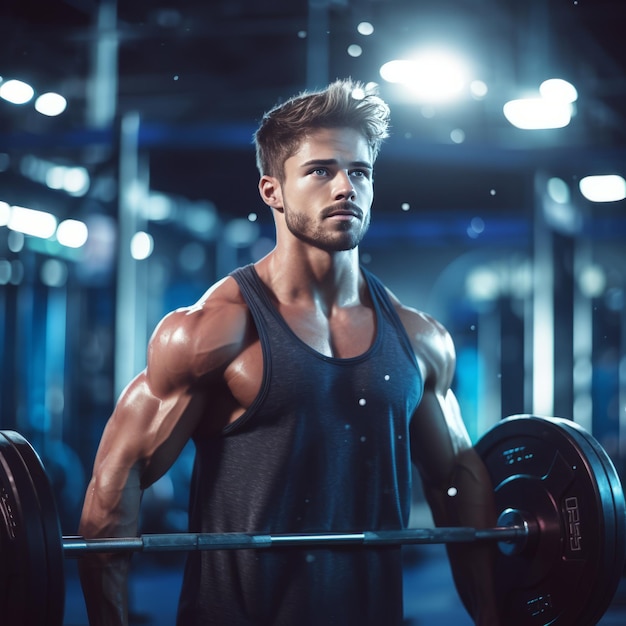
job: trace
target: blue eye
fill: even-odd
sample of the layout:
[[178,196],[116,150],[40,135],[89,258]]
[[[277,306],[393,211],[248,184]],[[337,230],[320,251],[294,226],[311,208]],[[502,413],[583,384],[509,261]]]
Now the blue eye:
[[369,178],[370,174],[369,170],[362,169],[358,169],[350,172],[350,175],[359,178],[357,177]]

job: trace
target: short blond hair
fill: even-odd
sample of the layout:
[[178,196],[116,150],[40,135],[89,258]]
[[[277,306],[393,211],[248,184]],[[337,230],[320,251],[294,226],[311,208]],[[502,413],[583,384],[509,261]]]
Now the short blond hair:
[[370,148],[372,163],[376,160],[383,140],[388,136],[390,110],[386,103],[375,94],[367,93],[362,83],[347,78],[330,83],[324,90],[312,92],[305,91],[276,106],[264,114],[262,121],[254,136],[257,167],[261,175],[270,175],[282,180],[284,172],[284,162],[296,152],[302,141],[311,131],[321,128],[353,128],[364,136]]

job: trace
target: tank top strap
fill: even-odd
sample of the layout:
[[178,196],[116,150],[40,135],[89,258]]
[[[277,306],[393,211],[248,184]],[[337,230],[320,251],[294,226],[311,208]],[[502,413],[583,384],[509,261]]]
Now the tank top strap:
[[251,310],[254,318],[264,313],[267,307],[263,307],[258,303],[263,302],[267,299],[267,294],[254,268],[253,264],[249,264],[232,271],[229,275],[235,279],[241,291],[248,306]]
[[377,304],[382,313],[389,322],[395,329],[403,348],[411,360],[416,359],[414,350],[404,326],[395,308],[383,283],[373,274],[364,268],[361,268],[369,287],[372,298]]

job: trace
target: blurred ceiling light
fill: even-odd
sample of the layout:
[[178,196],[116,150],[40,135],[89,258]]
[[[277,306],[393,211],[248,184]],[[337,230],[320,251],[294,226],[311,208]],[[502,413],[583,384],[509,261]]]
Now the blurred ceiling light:
[[67,219],[60,223],[56,231],[56,237],[58,242],[62,245],[71,248],[80,248],[85,244],[88,238],[88,230],[86,224],[82,221],[71,219]]
[[465,140],[466,136],[465,132],[461,129],[456,128],[458,129],[453,129],[450,134],[450,137],[453,143],[458,144],[462,144]]
[[79,197],[84,195],[89,188],[90,182],[89,175],[86,169],[79,166],[75,167],[71,167],[52,165],[45,172],[45,183],[50,189],[65,190],[68,194]]
[[607,278],[603,267],[597,264],[591,264],[584,267],[580,272],[578,279],[578,284],[584,296],[590,298],[596,298],[601,296],[605,291],[607,284]]
[[0,259],[0,285],[7,285],[11,277],[11,264],[8,260],[4,259]]
[[14,253],[19,253],[24,249],[25,243],[25,237],[23,233],[15,231],[10,231],[7,240],[7,246],[10,251]]
[[197,201],[199,202],[190,203],[185,207],[182,216],[182,220],[189,230],[205,238],[209,237],[217,236],[219,229],[219,219],[216,206],[211,201]]
[[154,248],[154,241],[151,235],[143,231],[139,231],[131,238],[130,249],[132,258],[136,260],[144,260],[151,256]]
[[65,167],[61,166],[51,166],[45,173],[45,184],[51,189],[59,190],[63,189],[63,185],[65,174]]
[[28,102],[34,97],[34,91],[32,87],[23,81],[13,79],[5,82],[0,85],[0,97],[14,104],[23,104]]
[[547,192],[550,198],[555,202],[559,204],[566,204],[570,202],[570,190],[568,185],[563,179],[556,177],[552,177],[547,182]]
[[373,34],[374,30],[374,26],[370,22],[364,21],[357,24],[357,32],[362,35],[367,36]]
[[49,92],[39,96],[35,102],[35,109],[41,114],[52,117],[57,116],[64,112],[67,106],[67,102],[65,98],[59,94],[53,92]]
[[549,197],[544,197],[542,205],[545,219],[547,224],[556,231],[564,234],[573,235],[579,232],[583,225],[582,214],[574,204],[568,202],[564,203],[560,203],[555,201]]
[[540,86],[540,94],[544,99],[557,101],[565,103],[574,103],[578,98],[578,94],[576,89],[570,82],[558,78],[545,80]]
[[252,245],[258,238],[260,234],[260,230],[258,224],[249,221],[244,219],[232,219],[226,226],[224,230],[224,238],[229,244],[236,248],[240,248]]
[[387,82],[403,84],[418,101],[435,103],[449,101],[458,97],[468,81],[468,70],[462,59],[447,51],[433,49],[421,53],[410,60],[393,60],[386,63],[380,68],[380,74]]
[[562,128],[570,124],[572,111],[570,103],[540,98],[515,99],[504,104],[503,111],[506,119],[514,126],[520,129],[527,130],[550,129]]
[[52,237],[56,231],[57,221],[55,217],[51,214],[46,212],[18,206],[12,206],[8,225],[9,229],[28,235],[45,239]]
[[475,80],[470,83],[470,91],[473,97],[477,99],[482,99],[487,95],[488,91],[488,87],[485,82],[479,80]]
[[600,175],[598,176],[589,176],[582,178],[579,182],[579,187],[582,194],[587,200],[594,202],[613,202],[620,201],[626,198],[626,181],[621,175]]
[[89,176],[87,170],[83,167],[78,166],[76,167],[70,167],[66,168],[63,188],[64,186],[65,191],[71,195],[77,196],[81,196],[85,194],[89,187]]
[[25,176],[52,189],[65,191],[69,194],[78,197],[83,196],[89,189],[91,183],[88,171],[83,166],[70,166],[58,165],[52,162],[40,159],[32,155],[25,155],[20,162],[20,172]]
[[48,167],[48,163],[39,159],[33,155],[27,154],[20,159],[19,166],[19,171],[25,176],[38,182],[45,183],[45,176]]
[[500,294],[500,279],[497,273],[493,268],[481,266],[472,269],[466,276],[465,285],[466,292],[469,298],[475,301],[492,301],[498,298]]
[[43,284],[49,287],[61,287],[65,285],[67,281],[68,271],[67,264],[64,262],[57,259],[47,259],[42,265],[40,271],[40,278]]
[[8,225],[11,213],[11,210],[9,204],[3,201],[0,201],[0,226],[4,226]]
[[347,51],[348,55],[354,58],[361,56],[363,51],[361,47],[357,44],[352,44],[348,46]]
[[151,192],[142,204],[140,204],[140,212],[144,219],[155,221],[165,221],[171,219],[175,211],[175,203],[173,198],[165,194],[156,192]]

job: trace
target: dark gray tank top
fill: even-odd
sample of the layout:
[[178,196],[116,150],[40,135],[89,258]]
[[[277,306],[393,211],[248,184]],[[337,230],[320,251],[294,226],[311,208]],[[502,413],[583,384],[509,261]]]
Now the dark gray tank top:
[[[218,436],[198,435],[190,501],[190,532],[259,532],[263,533],[356,532],[407,527],[411,497],[411,470],[408,425],[423,393],[423,383],[409,339],[380,281],[363,269],[375,308],[376,332],[372,346],[359,357],[340,359],[322,355],[300,340],[281,317],[252,265],[232,272],[255,321],[263,353],[264,369],[260,393],[248,410]],[[402,580],[400,547],[377,548],[347,547],[191,552],[187,560],[179,610],[179,625],[260,626],[390,626],[402,623]]]

